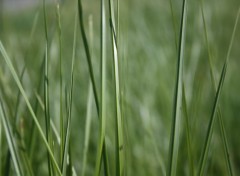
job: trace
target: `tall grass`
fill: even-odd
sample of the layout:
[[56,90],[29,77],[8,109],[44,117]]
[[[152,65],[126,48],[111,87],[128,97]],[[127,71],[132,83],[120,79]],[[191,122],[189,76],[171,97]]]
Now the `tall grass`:
[[[232,0],[228,2],[219,2],[220,11],[215,9],[216,2],[190,1],[185,0],[177,1],[169,0],[169,6],[165,6],[164,1],[148,1],[139,0],[126,1],[112,0],[90,1],[82,0],[48,3],[43,0],[38,12],[26,12],[18,16],[3,16],[3,30],[4,38],[0,38],[0,175],[61,175],[95,175],[116,176],[131,175],[165,175],[169,176],[182,175],[238,175],[240,172],[237,166],[239,162],[239,144],[236,133],[238,120],[234,116],[239,113],[238,87],[237,78],[238,70],[235,65],[239,64],[236,58],[240,55],[236,45],[239,37],[238,25],[240,10],[236,14],[227,10],[240,4]],[[11,21],[22,17],[26,19],[15,30],[9,27],[18,25]],[[226,54],[226,58],[221,60],[222,54]],[[218,119],[219,127],[214,123]],[[224,44],[230,40],[229,46]],[[28,26],[31,31],[27,34]],[[31,18],[32,13],[37,15]],[[236,18],[233,27],[232,21]]]

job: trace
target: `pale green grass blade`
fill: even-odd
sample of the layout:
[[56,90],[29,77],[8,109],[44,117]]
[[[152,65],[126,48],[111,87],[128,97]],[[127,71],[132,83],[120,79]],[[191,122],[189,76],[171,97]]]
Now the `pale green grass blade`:
[[[81,0],[78,0],[78,4],[79,20],[81,32],[83,40],[83,42],[87,59],[89,72],[91,81],[92,83],[93,92],[96,106],[98,115],[98,117],[100,117],[99,104],[97,92],[93,70],[91,58],[90,51],[88,45],[87,39],[84,27],[83,18],[83,13]],[[104,165],[105,175],[108,176],[109,174],[108,164],[107,153],[105,142],[105,140],[104,139],[103,150],[103,157]]]
[[[222,141],[223,139],[224,151],[225,157],[229,175],[233,176],[233,171],[232,167],[229,153],[229,149],[227,140],[226,133],[224,125],[221,110],[219,105],[217,108],[217,115],[219,123],[221,133]],[[204,14],[203,5],[203,0],[201,0],[201,12],[203,24],[204,30],[204,34],[207,47],[208,53],[208,60],[210,69],[211,81],[213,85],[215,93],[217,91],[217,87],[214,74],[213,71],[212,57],[209,44],[208,36],[207,32],[207,28]]]
[[93,92],[92,93],[91,81],[89,84],[88,95],[87,112],[86,116],[85,133],[84,146],[83,157],[82,174],[80,175],[85,176],[85,172],[87,163],[88,149],[90,138],[91,121],[92,113],[92,108]]
[[105,1],[103,0],[101,0],[101,35],[100,33],[101,41],[101,45],[100,43],[101,51],[101,82],[100,107],[100,128],[99,137],[97,154],[95,172],[95,176],[96,176],[100,175],[101,167],[102,156],[103,150],[104,141],[105,137],[106,119],[106,104],[105,100],[106,92],[106,24],[105,5]]
[[113,60],[114,66],[113,64],[114,72],[114,76],[115,86],[114,84],[115,92],[115,99],[116,115],[117,119],[116,120],[116,144],[117,142],[116,149],[116,175],[120,176],[124,175],[124,149],[123,138],[122,119],[121,105],[120,98],[120,94],[121,90],[120,89],[119,72],[119,68],[118,51],[118,44],[116,36],[114,13],[114,9],[113,8],[114,6],[112,1],[110,0],[109,1],[109,5],[110,23],[111,34],[112,44]]
[[48,151],[54,165],[57,171],[58,175],[61,175],[61,172],[55,159],[51,149],[49,145],[48,144],[47,140],[41,127],[39,123],[31,105],[20,81],[15,70],[11,61],[7,53],[6,52],[5,48],[3,46],[1,40],[0,42],[0,51],[9,69],[10,70],[13,77],[24,99],[26,103],[32,117],[38,130],[40,134],[41,138],[43,141]]
[[17,176],[21,176],[23,175],[22,170],[22,168],[20,164],[21,160],[19,157],[19,154],[15,143],[13,134],[10,123],[7,118],[5,112],[2,101],[2,97],[0,100],[0,113],[1,119],[4,129],[6,137],[8,144],[9,149],[11,154],[11,156],[15,170]]
[[63,97],[62,92],[63,94],[62,86],[63,82],[62,75],[62,36],[61,19],[60,8],[59,1],[56,5],[57,11],[56,9],[57,16],[58,28],[59,52],[59,70],[60,88],[60,101],[59,105],[60,117],[60,134],[61,138],[60,151],[60,159],[61,163],[63,161],[64,151],[64,127],[63,110]]
[[169,147],[169,163],[167,173],[168,176],[174,176],[176,175],[177,165],[178,156],[179,142],[181,113],[182,99],[182,94],[183,74],[183,66],[184,54],[185,40],[186,22],[187,14],[186,9],[187,1],[183,0],[182,9],[182,14],[181,21],[179,42],[178,49],[177,73],[175,92],[174,104],[173,111],[173,115],[171,133]]
[[73,94],[74,76],[74,70],[75,62],[76,48],[77,30],[77,15],[76,13],[75,20],[74,32],[73,41],[73,45],[72,58],[71,73],[70,77],[71,76],[70,90],[69,97],[69,104],[68,108],[67,127],[65,136],[63,152],[62,165],[62,174],[65,175],[66,173],[67,164],[67,160],[69,148],[70,137],[71,127],[72,109],[72,98]]
[[[227,69],[231,51],[233,43],[235,36],[238,23],[240,14],[240,8],[239,8],[233,31],[232,34],[226,58],[223,66],[220,78],[217,89],[216,95],[214,101],[214,103],[210,120],[208,127],[208,129],[207,134],[205,139],[204,148],[201,156],[199,168],[199,176],[201,176],[205,174],[204,172],[208,154],[210,146],[211,139],[213,131],[214,123],[215,121],[218,104],[221,92],[225,77]],[[230,170],[227,171],[231,172]],[[230,167],[229,164],[228,167]],[[228,174],[233,174],[231,173],[230,173]]]
[[[50,117],[49,100],[49,86],[48,69],[48,64],[49,60],[48,56],[49,54],[48,50],[49,48],[48,31],[47,16],[46,11],[46,7],[45,0],[43,0],[43,11],[45,35],[45,59],[44,64],[45,62],[44,75],[44,100],[45,112],[44,110],[45,116],[45,120],[46,138],[47,140],[51,149],[53,148],[52,145],[52,140],[50,126]],[[48,165],[48,172],[49,176],[51,176],[53,175],[53,171],[52,164],[50,158],[49,153],[47,153]]]

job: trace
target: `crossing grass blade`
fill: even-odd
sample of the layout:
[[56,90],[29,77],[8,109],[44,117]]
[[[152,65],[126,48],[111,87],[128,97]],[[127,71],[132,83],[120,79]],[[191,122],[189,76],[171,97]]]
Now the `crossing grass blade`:
[[[82,37],[85,51],[87,59],[89,72],[92,85],[95,102],[97,111],[98,117],[100,117],[99,104],[98,98],[96,85],[94,76],[92,64],[90,52],[86,35],[83,20],[83,13],[81,0],[78,0],[78,11],[80,27]],[[105,143],[105,139],[103,145],[103,157],[104,167],[105,175],[108,176],[109,174],[108,163],[107,152]]]
[[[205,167],[210,146],[211,139],[213,131],[214,123],[216,118],[216,114],[219,100],[224,82],[225,77],[228,65],[229,60],[232,47],[235,36],[236,31],[239,19],[240,12],[240,8],[239,8],[237,16],[231,38],[230,43],[228,49],[227,56],[224,63],[221,73],[220,79],[218,85],[213,107],[211,116],[210,121],[208,125],[208,129],[207,134],[205,139],[204,148],[201,157],[200,162],[198,175],[200,176],[204,175]],[[229,174],[232,174],[230,170],[229,169],[231,168],[228,168]],[[228,167],[232,167],[230,166],[228,165]]]
[[[225,127],[224,126],[223,119],[220,107],[218,104],[217,109],[217,115],[220,128],[221,135],[222,141],[223,139],[223,143],[225,158],[227,167],[229,175],[231,176],[233,175],[233,171],[230,158],[229,151],[228,143],[226,135]],[[205,41],[207,46],[208,54],[208,61],[210,69],[211,82],[212,82],[215,93],[217,91],[217,87],[214,74],[213,71],[212,57],[210,48],[209,43],[207,31],[207,28],[204,13],[203,4],[203,0],[201,0],[200,3],[202,19],[203,22],[204,32]]]
[[0,51],[14,79],[25,101],[32,117],[39,132],[42,140],[43,140],[54,166],[56,169],[58,175],[61,175],[61,172],[55,159],[51,149],[49,145],[42,129],[39,123],[31,105],[27,97],[26,92],[25,92],[21,83],[16,72],[10,59],[4,47],[3,46],[1,40],[0,42]]
[[13,134],[10,123],[6,115],[3,105],[2,99],[0,96],[0,113],[1,119],[5,133],[8,144],[8,145],[10,152],[13,163],[15,169],[16,175],[20,176],[24,175],[23,174],[22,168],[20,164],[21,159],[19,158],[19,154],[15,143]]
[[111,35],[112,45],[113,61],[114,75],[114,79],[115,83],[114,84],[115,91],[115,95],[116,119],[117,117],[116,122],[116,175],[120,176],[124,175],[124,147],[123,138],[122,119],[121,104],[120,99],[120,95],[121,89],[120,91],[119,71],[119,67],[118,50],[118,46],[115,24],[114,13],[113,6],[113,2],[110,0],[109,1],[109,5],[110,23]]
[[182,94],[183,74],[183,68],[184,52],[185,40],[186,22],[187,14],[186,9],[187,1],[183,0],[182,9],[181,25],[180,28],[178,51],[177,72],[176,84],[175,89],[175,94],[173,111],[173,115],[171,133],[169,147],[169,163],[167,173],[168,176],[175,176],[176,174],[177,167],[178,153],[179,144],[180,124],[181,113],[182,99]]

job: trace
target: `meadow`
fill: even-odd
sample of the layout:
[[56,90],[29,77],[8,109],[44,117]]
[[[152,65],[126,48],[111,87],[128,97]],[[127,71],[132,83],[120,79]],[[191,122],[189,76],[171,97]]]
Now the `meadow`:
[[47,3],[43,0],[36,6],[18,10],[0,9],[0,154],[0,176],[35,176],[50,175],[72,176],[85,175],[152,176],[156,175],[169,176],[231,176],[240,174],[240,127],[240,96],[239,57],[240,25],[240,0],[200,0],[196,1],[186,0],[100,0],[78,0]]

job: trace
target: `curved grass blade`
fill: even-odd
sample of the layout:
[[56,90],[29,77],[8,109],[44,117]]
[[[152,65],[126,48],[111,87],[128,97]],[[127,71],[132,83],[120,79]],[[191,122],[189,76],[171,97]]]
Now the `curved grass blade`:
[[115,23],[113,6],[113,2],[110,0],[109,1],[109,6],[110,22],[111,36],[112,42],[113,58],[114,62],[113,69],[114,67],[115,93],[115,99],[116,115],[117,119],[116,120],[116,144],[117,142],[116,149],[116,175],[120,176],[124,175],[124,149],[123,138],[122,119],[121,107],[120,96],[120,88],[119,73],[119,69],[118,50],[118,45],[116,36]]
[[[211,139],[213,131],[214,124],[216,116],[216,113],[221,92],[225,77],[229,60],[230,55],[233,43],[235,36],[236,31],[239,19],[240,13],[240,8],[239,8],[237,16],[231,38],[230,43],[228,49],[227,56],[224,63],[221,74],[219,83],[218,84],[216,95],[214,101],[214,103],[210,120],[208,127],[207,135],[205,139],[204,148],[201,156],[200,163],[199,172],[199,176],[200,176],[204,175],[204,171],[207,160]],[[231,172],[230,170],[229,172]]]
[[8,144],[11,155],[11,156],[15,170],[17,176],[21,176],[23,175],[22,170],[22,166],[21,168],[19,154],[17,150],[16,145],[14,141],[14,138],[10,123],[7,118],[5,113],[2,101],[2,97],[0,100],[0,111],[1,121],[2,121],[5,132],[6,137]]
[[19,79],[11,61],[7,53],[6,52],[5,48],[3,46],[1,40],[0,42],[0,51],[11,73],[22,95],[26,103],[32,117],[38,130],[40,134],[41,138],[43,141],[46,147],[48,152],[49,152],[50,157],[57,171],[57,174],[60,175],[61,175],[61,172],[55,159],[51,149],[49,145],[42,129],[39,123],[31,105],[29,101],[21,83]]
[[174,107],[173,112],[172,126],[170,139],[169,150],[169,162],[167,174],[169,176],[174,176],[176,175],[178,155],[179,142],[180,126],[181,110],[182,102],[182,98],[183,70],[183,60],[184,60],[183,56],[185,41],[186,21],[187,16],[186,9],[187,1],[183,0],[182,9],[182,13],[180,30],[180,34],[178,50],[177,72],[177,77],[175,90]]
[[[83,18],[83,13],[81,0],[78,0],[78,4],[79,20],[81,32],[83,40],[83,42],[87,59],[89,72],[91,81],[92,83],[93,92],[96,106],[98,115],[98,117],[100,117],[99,104],[97,92],[95,81],[92,64],[91,59],[90,51],[88,45],[87,39],[84,27]],[[104,165],[105,175],[108,176],[109,174],[108,164],[107,153],[105,142],[105,140],[104,139],[103,148],[103,157]]]
[[[229,153],[229,149],[227,140],[226,133],[224,125],[221,110],[219,105],[217,108],[217,115],[219,123],[221,135],[223,142],[224,147],[224,151],[226,163],[228,170],[229,175],[231,176],[233,175],[233,171],[232,167]],[[215,93],[217,91],[217,87],[214,74],[213,72],[212,57],[209,44],[207,32],[207,28],[204,14],[203,7],[203,0],[200,1],[202,19],[203,23],[204,30],[204,34],[207,47],[208,53],[208,62],[210,67],[210,71],[211,81],[213,85]]]

